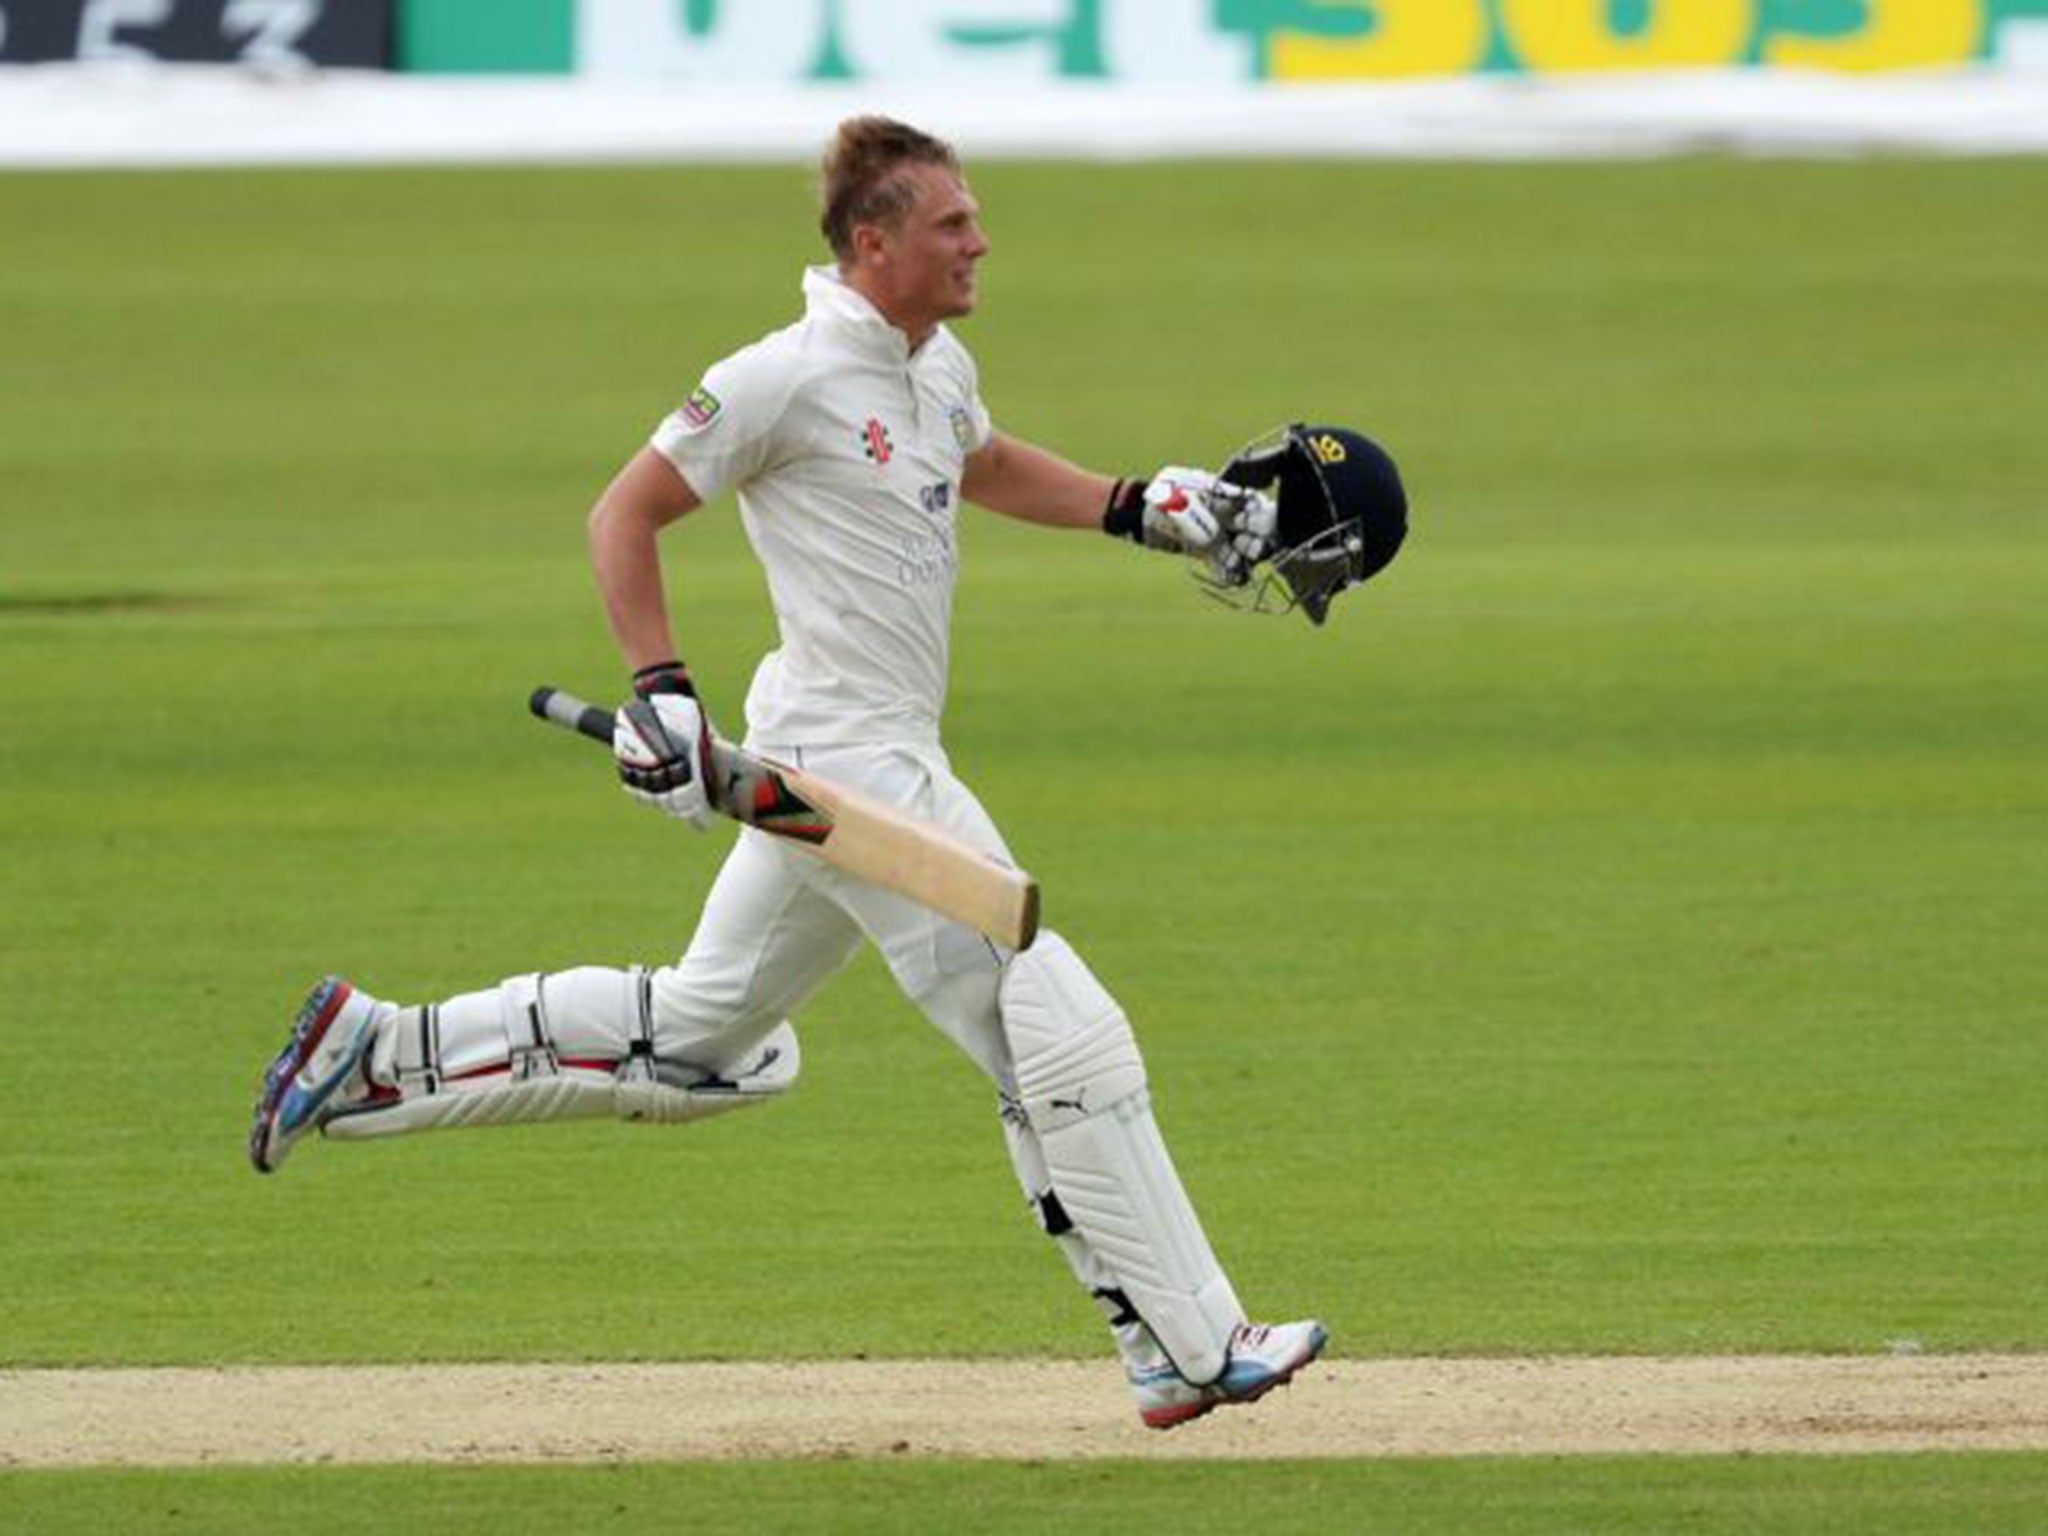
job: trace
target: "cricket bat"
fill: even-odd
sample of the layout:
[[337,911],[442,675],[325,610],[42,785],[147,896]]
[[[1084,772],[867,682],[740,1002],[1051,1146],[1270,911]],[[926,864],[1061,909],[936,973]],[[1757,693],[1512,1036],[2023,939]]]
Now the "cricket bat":
[[[1001,945],[1019,951],[1030,947],[1039,927],[1040,892],[1032,876],[934,825],[869,796],[714,737],[708,797],[714,809],[735,820],[805,849],[833,867],[902,895],[942,915],[972,927]],[[530,696],[533,715],[611,746],[614,714],[555,687],[541,687]]]

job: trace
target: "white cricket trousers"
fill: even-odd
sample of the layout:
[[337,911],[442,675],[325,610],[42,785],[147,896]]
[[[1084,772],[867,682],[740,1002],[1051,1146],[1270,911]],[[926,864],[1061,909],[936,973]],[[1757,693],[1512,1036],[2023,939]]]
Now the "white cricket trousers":
[[[979,933],[909,900],[852,877],[766,834],[745,828],[716,878],[687,951],[677,964],[653,973],[655,1051],[660,1056],[720,1066],[733,1064],[782,1020],[794,1018],[807,998],[853,957],[864,939],[875,944],[904,994],[1009,1095],[1015,1091],[1010,1056],[998,1014],[997,991],[1007,953]],[[1011,858],[999,832],[978,799],[955,776],[939,745],[760,747],[753,750],[862,791],[939,825],[990,854]]]
[[[967,926],[833,869],[807,852],[747,827],[720,869],[687,950],[677,963],[650,972],[644,1018],[635,973],[600,965],[521,977],[424,1008],[397,1010],[380,1025],[369,1066],[379,1083],[435,1085],[521,1072],[521,1061],[535,1053],[588,1067],[623,1061],[636,1049],[650,1047],[656,1059],[715,1074],[731,1070],[869,940],[876,944],[905,994],[992,1078],[1003,1095],[1014,1098],[1015,1082],[997,1000],[1007,953]],[[936,744],[769,750],[769,755],[815,771],[935,822],[979,848],[1008,858],[1000,836],[978,801],[953,775],[942,750]]]

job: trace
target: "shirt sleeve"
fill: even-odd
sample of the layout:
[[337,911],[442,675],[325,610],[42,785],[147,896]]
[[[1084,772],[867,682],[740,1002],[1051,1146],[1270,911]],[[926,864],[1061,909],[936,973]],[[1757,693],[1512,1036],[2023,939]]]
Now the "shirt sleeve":
[[994,433],[992,417],[983,400],[979,389],[978,368],[971,357],[962,347],[961,359],[965,374],[970,430],[970,440],[964,450],[969,454],[977,452],[988,444]]
[[792,391],[787,374],[766,349],[756,344],[713,365],[683,403],[660,422],[649,443],[674,465],[700,500],[706,501],[759,473],[774,461],[777,433]]
[[971,427],[970,440],[967,452],[971,454],[987,446],[994,433],[992,418],[978,392],[970,395],[969,414]]

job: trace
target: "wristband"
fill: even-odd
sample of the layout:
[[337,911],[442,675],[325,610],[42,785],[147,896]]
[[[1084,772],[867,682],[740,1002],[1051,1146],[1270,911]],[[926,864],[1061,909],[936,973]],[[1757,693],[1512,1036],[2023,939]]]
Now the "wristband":
[[1119,478],[1112,486],[1101,520],[1103,531],[1107,534],[1140,543],[1144,543],[1143,526],[1144,500],[1146,481],[1140,478]]
[[632,684],[634,693],[641,698],[649,698],[658,694],[681,694],[695,699],[697,694],[685,664],[678,660],[671,659],[638,669],[633,673]]

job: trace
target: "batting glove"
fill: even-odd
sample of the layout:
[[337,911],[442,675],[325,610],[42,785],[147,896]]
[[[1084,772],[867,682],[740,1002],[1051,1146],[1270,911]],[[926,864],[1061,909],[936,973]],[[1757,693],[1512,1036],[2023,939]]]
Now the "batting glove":
[[705,831],[712,819],[707,787],[711,753],[711,731],[688,674],[680,663],[669,662],[637,671],[634,678],[635,698],[616,711],[612,746],[624,791],[636,800]]
[[1215,482],[1213,475],[1198,469],[1169,465],[1148,480],[1122,479],[1114,484],[1103,517],[1104,531],[1139,542],[1149,548],[1187,554],[1202,554],[1214,544],[1222,530],[1206,499]]
[[1251,580],[1254,568],[1271,557],[1277,548],[1278,508],[1272,498],[1262,492],[1219,481],[1207,492],[1207,500],[1221,527],[1221,536],[1204,552],[1214,579],[1224,586],[1243,586]]
[[1196,468],[1169,466],[1161,469],[1143,489],[1142,538],[1148,548],[1193,554],[1205,553],[1216,543],[1222,531],[1208,498],[1216,482],[1212,474]]

